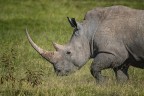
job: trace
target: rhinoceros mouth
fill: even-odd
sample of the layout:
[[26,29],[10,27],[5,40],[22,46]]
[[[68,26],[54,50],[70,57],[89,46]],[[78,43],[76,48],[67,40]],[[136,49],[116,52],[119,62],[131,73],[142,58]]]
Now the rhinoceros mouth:
[[59,76],[68,76],[76,72],[79,68],[76,67],[75,69],[71,70],[62,71],[58,70],[55,70],[56,75]]

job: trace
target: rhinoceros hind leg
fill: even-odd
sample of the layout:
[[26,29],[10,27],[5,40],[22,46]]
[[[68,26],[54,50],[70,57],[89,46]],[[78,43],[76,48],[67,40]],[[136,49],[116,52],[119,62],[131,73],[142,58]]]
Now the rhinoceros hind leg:
[[115,73],[116,78],[118,82],[124,82],[128,80],[129,79],[128,70],[129,66],[127,65],[126,65],[116,68],[113,69]]

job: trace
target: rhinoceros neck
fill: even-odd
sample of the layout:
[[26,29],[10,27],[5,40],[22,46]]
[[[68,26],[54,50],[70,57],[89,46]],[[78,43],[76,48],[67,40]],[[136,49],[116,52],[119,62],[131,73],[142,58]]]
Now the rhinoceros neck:
[[86,31],[85,32],[87,38],[89,42],[90,52],[90,58],[93,58],[94,56],[94,50],[95,52],[94,45],[94,41],[93,43],[94,40],[96,31],[99,25],[99,23],[93,20],[85,20],[84,23],[84,27]]

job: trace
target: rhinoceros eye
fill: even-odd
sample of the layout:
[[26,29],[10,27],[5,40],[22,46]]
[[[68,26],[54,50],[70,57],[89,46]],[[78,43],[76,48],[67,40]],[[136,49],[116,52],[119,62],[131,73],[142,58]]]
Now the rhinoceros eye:
[[72,53],[69,51],[67,51],[66,54],[70,55]]

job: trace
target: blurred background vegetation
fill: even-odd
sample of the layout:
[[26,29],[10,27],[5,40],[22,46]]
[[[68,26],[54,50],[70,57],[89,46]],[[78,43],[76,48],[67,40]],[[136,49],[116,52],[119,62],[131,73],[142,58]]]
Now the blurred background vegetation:
[[89,65],[90,67],[91,60],[80,70],[73,74],[69,76],[65,77],[57,77],[54,72],[52,65],[42,58],[29,44],[25,34],[25,29],[28,28],[30,34],[34,41],[40,46],[45,49],[54,50],[50,41],[51,40],[63,44],[67,42],[71,36],[73,30],[68,23],[66,18],[67,16],[71,17],[75,17],[78,21],[82,21],[86,12],[96,7],[103,7],[117,5],[123,5],[138,9],[144,9],[144,0],[0,0],[0,50],[1,48],[0,55],[0,95],[3,96],[144,96],[144,92],[143,88],[144,82],[144,72],[143,70],[131,67],[129,71],[130,77],[130,81],[125,84],[117,84],[115,79],[114,74],[111,69],[103,71],[103,74],[108,75],[110,78],[108,84],[101,86],[96,83],[94,78],[91,75],[89,71]]

